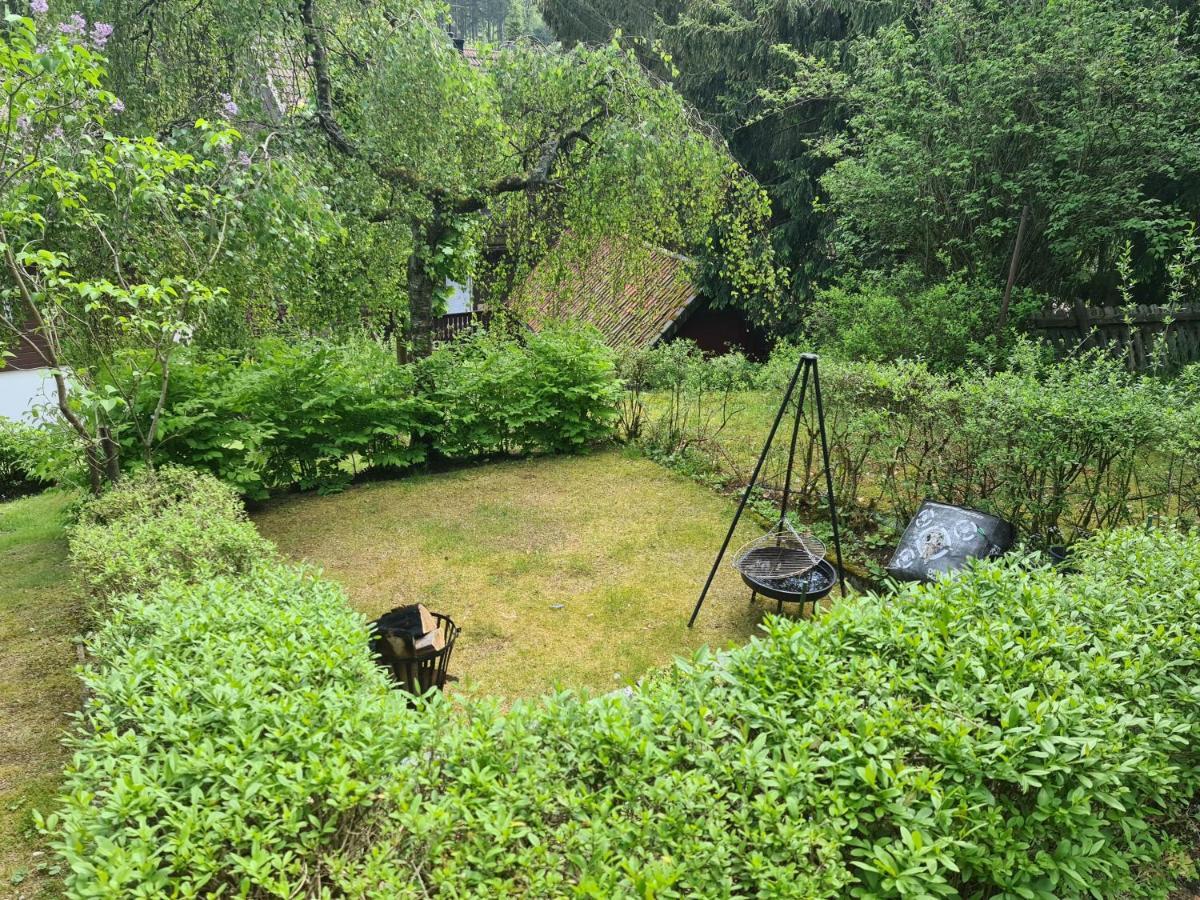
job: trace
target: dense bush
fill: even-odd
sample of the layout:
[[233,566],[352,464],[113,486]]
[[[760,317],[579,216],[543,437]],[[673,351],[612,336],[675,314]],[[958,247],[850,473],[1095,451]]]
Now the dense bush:
[[43,474],[41,462],[42,446],[46,439],[37,427],[0,417],[0,501],[43,490],[53,482]]
[[201,581],[217,575],[242,573],[270,553],[270,546],[247,520],[234,491],[211,476],[181,467],[168,466],[153,470],[144,470],[86,504],[71,532],[70,549],[71,563],[79,580],[93,597],[102,601],[112,594],[146,592],[165,580]]
[[968,364],[986,363],[1004,352],[1021,320],[1043,303],[1020,290],[1009,318],[1009,329],[997,337],[996,328],[1002,294],[994,284],[973,283],[960,273],[929,284],[915,270],[903,269],[890,275],[866,274],[819,291],[813,303],[809,325],[817,344],[842,358],[881,362],[919,358],[936,370],[949,370]]
[[[194,353],[175,361],[153,460],[205,468],[249,497],[264,498],[271,490],[298,485],[305,488],[338,486],[347,482],[358,466],[401,466],[424,459],[424,453],[411,439],[426,427],[422,404],[414,395],[411,370],[397,365],[387,350],[368,340],[353,340],[337,344],[314,340],[286,341],[268,338],[244,353]],[[147,380],[139,394],[145,419],[157,400],[160,384]],[[125,459],[136,459],[136,445],[129,445]]]
[[425,398],[437,419],[432,436],[435,449],[448,458],[466,458],[488,454],[541,451],[570,453],[611,435],[619,393],[612,356],[595,331],[554,328],[516,340],[501,334],[483,333],[465,337],[441,348],[418,366],[418,383],[428,386]]
[[469,702],[457,710],[438,697],[411,709],[395,697],[367,656],[365,627],[334,586],[287,566],[265,564],[244,575],[114,597],[114,614],[90,643],[99,664],[85,675],[93,696],[78,734],[60,811],[43,823],[68,866],[69,896],[177,895],[492,896],[1055,897],[1159,895],[1175,847],[1165,830],[1200,785],[1200,706],[1193,686],[1200,675],[1200,536],[1128,531],[1082,547],[1075,576],[1013,564],[979,565],[956,580],[843,602],[818,621],[771,620],[767,637],[716,658],[704,655],[624,695],[588,700],[566,693],[510,709]]
[[[204,468],[252,498],[264,498],[273,490],[291,487],[337,489],[365,468],[396,470],[426,461],[431,449],[450,459],[495,453],[574,451],[610,434],[617,394],[611,360],[597,336],[588,332],[558,330],[529,336],[523,343],[501,335],[467,338],[437,350],[429,360],[400,366],[389,351],[369,339],[340,342],[264,340],[242,353],[192,353],[174,362],[154,460]],[[162,386],[151,378],[139,390],[140,418],[148,420]],[[137,459],[137,437],[129,433],[125,459]]]
[[[1196,374],[1188,371],[1172,382],[1129,374],[1119,363],[1098,355],[1051,363],[1033,345],[1019,344],[996,373],[979,366],[938,373],[922,362],[848,362],[829,356],[821,357],[821,377],[836,496],[841,510],[862,525],[890,532],[902,527],[925,497],[982,508],[1016,522],[1024,535],[1042,543],[1059,543],[1102,529],[1164,516],[1200,521],[1200,394],[1195,390]],[[734,481],[748,474],[796,364],[798,350],[784,346],[756,373],[756,391],[731,397],[719,388],[690,388],[678,402],[669,388],[660,392],[642,442],[656,452],[702,454],[697,464]],[[794,483],[802,507],[823,505],[825,490],[819,455],[801,454]],[[698,410],[668,443],[655,443],[654,438],[676,428],[675,408]],[[810,403],[801,430],[802,449],[817,439],[817,423]],[[781,472],[787,441],[777,440],[765,472]],[[724,422],[731,406],[739,410],[734,425],[723,433],[706,426],[711,421]]]

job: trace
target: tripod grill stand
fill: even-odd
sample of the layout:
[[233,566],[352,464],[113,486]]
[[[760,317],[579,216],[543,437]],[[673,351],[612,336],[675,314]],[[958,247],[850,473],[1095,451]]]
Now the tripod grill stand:
[[[788,505],[800,424],[810,381],[812,385],[834,545],[836,574],[844,598],[846,591],[840,544],[839,528],[829,456],[823,404],[820,386],[817,354],[804,352],[790,381],[761,453],[741,499],[730,527],[698,599],[688,623],[690,629],[694,624],[762,470],[777,432],[799,383],[799,393],[795,408],[793,426],[787,461],[778,528],[786,523]],[[798,594],[796,599],[803,601],[806,595]]]

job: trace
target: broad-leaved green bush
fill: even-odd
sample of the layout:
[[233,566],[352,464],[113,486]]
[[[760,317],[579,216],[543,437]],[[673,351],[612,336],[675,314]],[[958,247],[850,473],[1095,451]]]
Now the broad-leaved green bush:
[[938,282],[929,283],[914,269],[901,269],[894,273],[864,273],[816,292],[808,324],[816,344],[843,358],[880,362],[919,358],[936,370],[949,370],[969,364],[984,363],[1004,353],[1021,321],[1045,302],[1018,289],[1009,313],[1008,328],[998,338],[995,330],[1001,302],[1000,290],[992,283],[974,283],[961,273],[955,273]]
[[196,582],[221,574],[237,574],[248,571],[254,562],[271,555],[271,545],[260,536],[246,517],[235,491],[210,475],[178,466],[165,466],[155,470],[143,469],[84,506],[70,534],[70,556],[75,575],[91,596],[102,602],[115,593],[142,593],[169,579]]
[[49,438],[42,434],[42,430],[32,425],[0,417],[0,501],[6,500],[43,490],[54,482],[44,474],[45,454],[42,452]]
[[555,327],[517,339],[500,333],[478,333],[444,345],[418,366],[417,382],[427,386],[427,398],[438,419],[433,431],[434,446],[444,457],[457,458],[516,452],[576,452],[612,434],[619,396],[614,359],[597,332],[591,329]]
[[[208,469],[247,496],[262,499],[272,490],[291,486],[332,488],[348,483],[356,468],[375,466],[382,468],[401,467],[424,459],[424,452],[411,438],[424,431],[423,404],[414,394],[411,370],[397,365],[392,355],[377,343],[363,339],[334,343],[312,339],[292,341],[266,338],[243,352],[198,352],[181,357],[173,366],[155,459]],[[156,402],[160,384],[148,381],[138,397],[150,410]]]
[[[387,349],[367,338],[340,341],[264,339],[246,350],[193,352],[179,356],[173,366],[153,460],[207,469],[251,499],[264,499],[272,492],[293,487],[338,490],[362,470],[397,472],[426,461],[431,449],[444,457],[462,459],[497,453],[574,452],[611,435],[618,393],[611,356],[596,333],[583,330],[554,329],[518,340],[501,334],[469,336],[440,348],[427,360],[401,366]],[[161,384],[149,378],[136,397],[146,419],[157,402]],[[126,460],[136,459],[137,435],[127,434]]]
[[68,896],[243,896],[470,897],[993,897],[1052,898],[1161,896],[1179,850],[1169,830],[1200,786],[1200,533],[1128,531],[1093,539],[1075,553],[1076,575],[1016,562],[979,564],[951,580],[843,601],[817,620],[769,619],[767,636],[718,656],[703,653],[624,694],[589,699],[567,692],[501,710],[494,704],[432,697],[411,707],[400,700],[368,657],[366,627],[335,586],[295,567],[269,562],[192,585],[170,580],[140,594],[113,594],[111,617],[89,642],[96,664],[84,674],[91,693],[58,811],[41,823],[67,865]]

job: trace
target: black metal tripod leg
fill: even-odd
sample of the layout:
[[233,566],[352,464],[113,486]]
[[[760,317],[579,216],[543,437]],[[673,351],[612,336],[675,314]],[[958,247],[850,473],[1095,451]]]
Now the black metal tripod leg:
[[822,395],[820,385],[816,354],[804,354],[803,358],[810,359],[812,367],[814,395],[825,475],[836,559],[836,568],[843,600],[846,596],[846,582],[840,543],[839,525],[829,455]]
[[787,408],[804,364],[803,357],[794,372],[762,451],[747,485],[727,534],[698,599],[688,623],[689,629],[693,626],[730,542],[763,466],[780,423]]

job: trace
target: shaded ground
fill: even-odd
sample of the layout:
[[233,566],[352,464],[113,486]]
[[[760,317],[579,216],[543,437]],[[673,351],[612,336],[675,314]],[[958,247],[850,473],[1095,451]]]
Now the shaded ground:
[[0,886],[0,897],[57,896],[59,883],[51,860],[32,829],[31,809],[47,810],[58,787],[67,754],[59,739],[81,700],[81,686],[75,675],[76,655],[73,638],[83,630],[81,605],[70,586],[62,514],[67,497],[53,493],[0,504],[0,723]]
[[[685,624],[734,510],[730,502],[650,461],[612,450],[586,456],[511,461],[392,482],[367,484],[333,496],[297,496],[272,503],[254,518],[262,532],[288,555],[317,563],[348,588],[352,606],[373,617],[397,605],[419,601],[450,616],[463,628],[452,658],[451,672],[463,678],[458,688],[512,698],[545,692],[556,684],[602,691],[618,687],[705,644],[715,648],[748,640],[768,607],[761,601],[751,607],[746,590],[731,567],[724,564],[694,631]],[[756,525],[745,525],[732,547],[758,535]]]

